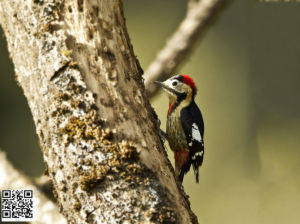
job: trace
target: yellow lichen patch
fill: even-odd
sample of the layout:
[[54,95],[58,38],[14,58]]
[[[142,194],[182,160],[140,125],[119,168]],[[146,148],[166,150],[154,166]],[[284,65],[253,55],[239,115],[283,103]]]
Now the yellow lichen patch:
[[62,130],[63,133],[68,135],[67,141],[69,141],[66,143],[71,143],[73,140],[73,138],[79,138],[83,137],[83,133],[85,132],[86,127],[86,123],[83,121],[78,117],[72,116],[69,121]]
[[136,148],[134,146],[133,142],[129,141],[122,141],[119,145],[120,150],[119,154],[120,152],[120,158],[124,160],[129,159],[135,158],[136,156]]
[[78,64],[77,62],[73,61],[72,60],[69,64],[69,66],[73,68],[77,68]]
[[78,211],[81,209],[81,204],[79,200],[77,199],[74,205],[74,209]]
[[72,100],[70,103],[72,108],[76,108],[83,109],[85,112],[86,110],[86,105],[83,101],[77,100]]
[[95,110],[91,110],[90,112],[82,116],[76,117],[77,116],[72,116],[64,127],[61,129],[64,134],[67,134],[68,138],[67,139],[67,144],[71,143],[74,139],[81,139],[79,138],[88,139],[93,139],[100,140],[101,138],[101,128],[99,124],[99,122],[94,122],[98,120],[96,120],[96,112]]
[[80,180],[80,188],[86,191],[90,191],[95,185],[103,180],[110,169],[110,167],[106,165],[100,165],[102,166],[92,167],[92,168],[88,173],[84,173]]
[[111,133],[110,129],[105,129],[102,135],[102,138],[105,139],[110,139],[112,136],[112,131]]
[[[103,137],[110,137],[108,130],[103,131],[101,138],[101,143],[106,142],[107,145],[103,147],[97,147],[105,153],[109,153],[108,159],[101,164],[99,164],[95,167],[94,165],[91,169],[85,171],[81,170],[79,171],[84,174],[80,181],[80,186],[85,190],[89,191],[97,184],[104,180],[108,173],[119,173],[118,176],[124,179],[129,182],[133,181],[140,182],[139,176],[138,178],[137,175],[142,173],[142,167],[136,163],[137,155],[136,149],[133,142],[122,141],[122,142],[117,144],[113,143],[106,139],[103,139]],[[85,165],[90,165],[93,163],[85,163]]]
[[70,57],[72,53],[72,50],[67,49],[63,49],[62,51],[61,49],[61,53],[66,57]]
[[131,173],[137,174],[138,173],[141,171],[141,167],[136,163],[132,163],[128,165],[127,165],[126,169]]
[[50,23],[46,23],[45,25],[44,23],[43,30],[45,32],[52,32],[52,27]]
[[164,206],[161,206],[159,211],[157,212],[152,212],[151,215],[152,216],[150,220],[153,221],[155,220],[158,223],[177,223],[176,220],[176,215],[172,208]]
[[72,91],[76,94],[79,94],[84,90],[82,86],[79,85],[74,82],[70,82],[69,86]]
[[70,109],[66,106],[65,105],[61,105],[60,107],[59,105],[55,111],[53,111],[51,115],[54,116],[59,115],[63,115],[69,113],[71,113]]
[[58,98],[63,101],[66,101],[70,99],[70,95],[69,94],[60,92],[58,95]]

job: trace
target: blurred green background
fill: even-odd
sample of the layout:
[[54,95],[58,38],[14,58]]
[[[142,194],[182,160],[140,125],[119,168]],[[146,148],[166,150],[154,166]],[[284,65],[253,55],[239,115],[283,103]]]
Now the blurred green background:
[[[300,3],[264,3],[260,1],[242,0],[234,2],[222,12],[216,23],[207,31],[205,36],[196,44],[193,52],[178,72],[191,75],[197,83],[198,93],[196,100],[202,111],[205,120],[206,130],[205,134],[206,154],[203,166],[200,170],[200,183],[196,184],[191,171],[184,180],[185,191],[190,195],[191,206],[202,224],[251,224],[256,223],[271,224],[300,224],[300,49]],[[0,136],[0,148],[6,151],[10,161],[27,175],[38,176],[43,170],[42,158],[29,109],[21,90],[14,80],[13,67],[8,55],[4,37],[0,42],[0,117],[1,121]],[[125,14],[131,40],[142,67],[146,69],[149,64],[185,15],[186,1],[180,0],[124,0]],[[167,98],[161,91],[151,102],[162,122],[163,130],[165,126],[167,107]],[[173,164],[173,156],[168,149],[170,158]]]

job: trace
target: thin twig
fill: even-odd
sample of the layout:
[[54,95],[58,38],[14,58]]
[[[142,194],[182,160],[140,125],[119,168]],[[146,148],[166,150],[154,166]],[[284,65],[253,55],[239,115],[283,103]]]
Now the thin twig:
[[173,35],[166,44],[164,48],[158,53],[156,58],[150,65],[146,71],[144,75],[145,82],[145,86],[149,96],[153,96],[158,88],[153,83],[153,81],[158,80],[163,80],[167,78],[172,75],[171,73],[178,67],[186,56],[191,50],[196,40],[203,34],[205,30],[211,22],[215,19],[218,14],[219,10],[224,4],[228,0],[206,0],[196,1],[194,0],[189,2],[189,5],[185,19],[183,20],[178,28]]

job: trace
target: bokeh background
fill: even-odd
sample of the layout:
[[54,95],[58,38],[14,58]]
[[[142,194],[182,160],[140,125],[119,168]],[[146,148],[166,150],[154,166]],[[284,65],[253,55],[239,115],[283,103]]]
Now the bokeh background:
[[[196,185],[192,172],[187,175],[184,181],[185,190],[190,196],[191,206],[202,224],[262,224],[300,224],[300,41],[300,1],[276,1],[267,3],[262,1],[238,0],[229,5],[202,39],[197,42],[192,53],[178,72],[191,75],[197,83],[198,93],[196,100],[202,111],[206,126],[205,135],[206,157],[200,172],[200,183]],[[1,36],[0,47],[0,147],[7,152],[8,159],[28,176],[39,176],[44,168],[31,114],[21,89],[15,82],[13,67],[7,52],[5,38]],[[124,0],[125,15],[131,40],[142,67],[146,68],[184,17],[186,9],[186,0]],[[166,122],[167,98],[161,91],[151,102],[162,122],[163,130]],[[170,160],[173,164],[173,157],[168,148]]]

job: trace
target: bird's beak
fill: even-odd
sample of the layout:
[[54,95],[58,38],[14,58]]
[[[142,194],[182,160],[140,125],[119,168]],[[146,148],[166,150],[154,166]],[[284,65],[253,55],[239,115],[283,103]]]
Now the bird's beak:
[[175,94],[177,94],[177,92],[165,84],[164,82],[154,81],[154,83],[159,85],[165,90],[170,93]]
[[158,85],[166,90],[167,90],[171,89],[163,83],[165,82],[155,81],[154,82],[155,84],[159,84]]
[[161,87],[165,87],[164,86],[163,82],[158,81],[154,81],[154,83],[160,85]]

